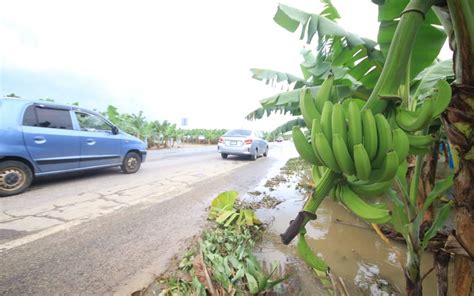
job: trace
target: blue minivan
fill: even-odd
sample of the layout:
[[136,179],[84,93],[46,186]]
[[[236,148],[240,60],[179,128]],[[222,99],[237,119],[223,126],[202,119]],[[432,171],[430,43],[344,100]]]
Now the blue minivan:
[[47,102],[18,99],[0,99],[0,197],[8,196],[20,193],[29,187],[34,177],[92,169],[120,166],[123,172],[128,174],[137,172],[146,157],[146,148],[144,142],[122,131],[98,113],[75,106],[61,105]]

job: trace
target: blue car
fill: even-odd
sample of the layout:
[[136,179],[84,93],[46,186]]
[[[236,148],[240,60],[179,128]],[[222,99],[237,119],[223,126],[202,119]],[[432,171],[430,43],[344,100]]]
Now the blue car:
[[22,192],[28,188],[34,177],[93,169],[120,166],[123,172],[128,174],[137,172],[146,157],[146,148],[144,142],[122,131],[98,113],[74,106],[60,105],[47,102],[41,102],[18,99],[0,99],[0,197],[14,195]]

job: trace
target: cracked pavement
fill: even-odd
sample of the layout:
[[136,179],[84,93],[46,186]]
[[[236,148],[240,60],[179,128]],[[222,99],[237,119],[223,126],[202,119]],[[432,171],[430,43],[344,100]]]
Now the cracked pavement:
[[164,154],[152,151],[139,172],[133,175],[121,174],[119,169],[110,169],[66,176],[43,178],[38,181],[24,194],[0,199],[0,254],[2,258],[0,266],[0,295],[32,294],[76,294],[125,295],[141,288],[152,280],[154,276],[164,271],[169,260],[186,246],[188,240],[199,233],[206,222],[206,209],[212,199],[221,191],[234,190],[244,193],[256,186],[270,168],[286,158],[283,147],[273,147],[268,158],[260,158],[254,162],[238,158],[221,159],[214,147],[208,149]]

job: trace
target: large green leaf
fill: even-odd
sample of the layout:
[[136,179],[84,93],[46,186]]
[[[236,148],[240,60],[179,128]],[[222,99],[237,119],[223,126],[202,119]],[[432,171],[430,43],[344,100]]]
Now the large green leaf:
[[211,203],[211,207],[219,209],[225,209],[229,210],[233,208],[236,199],[238,195],[238,192],[234,191],[227,191],[219,194]]
[[369,89],[373,88],[381,72],[383,62],[383,58],[376,46],[376,42],[365,38],[362,38],[352,33],[348,32],[331,19],[324,16],[325,15],[310,14],[285,5],[279,5],[277,12],[274,19],[279,25],[294,33],[301,26],[301,31],[300,38],[305,40],[307,44],[311,44],[314,37],[318,36],[318,44],[315,55],[304,51],[305,61],[301,66],[305,80],[314,77],[313,85],[318,85],[328,76],[330,71],[335,75],[336,79],[349,75],[354,78],[345,77],[350,81],[356,81]]
[[340,16],[337,10],[332,4],[330,0],[321,0],[324,6],[324,8],[321,12],[320,14],[325,17],[332,20],[335,20],[340,18]]
[[426,94],[433,90],[435,86],[438,81],[450,77],[454,77],[453,69],[453,65],[452,60],[445,60],[440,62],[436,62],[429,67],[425,69],[417,75],[414,79],[414,84],[411,89],[412,95],[415,99]]
[[[297,89],[292,91],[284,92],[271,97],[265,99],[260,102],[264,108],[272,106],[284,106],[290,104],[299,104],[301,90]],[[350,87],[344,86],[336,86],[340,99],[349,97],[353,95],[354,91],[349,88]],[[307,88],[311,91],[312,96],[315,97],[319,90],[321,86],[316,86]]]
[[437,181],[434,186],[432,190],[428,195],[423,206],[423,210],[426,210],[435,200],[443,195],[450,190],[453,184],[453,175],[451,175],[446,178],[438,181]]
[[253,73],[252,78],[258,80],[263,81],[268,84],[268,83],[277,82],[275,83],[285,82],[290,85],[294,83],[293,89],[297,89],[306,86],[311,86],[311,84],[302,78],[296,76],[291,74],[267,69],[251,68],[252,75]]
[[439,209],[432,225],[425,234],[422,243],[422,250],[424,250],[428,244],[431,239],[435,236],[438,230],[442,228],[449,216],[452,205],[451,203],[447,203]]
[[[273,113],[280,112],[283,114],[289,113],[292,115],[297,116],[301,115],[299,107],[299,104],[301,89],[289,90],[264,99],[260,101],[261,107],[249,113],[246,117],[248,120],[261,119],[265,114],[268,116]],[[369,93],[367,89],[361,86],[357,87],[344,85],[337,85],[336,88],[339,99],[349,98],[350,97],[354,98],[367,99]],[[307,87],[311,92],[313,97],[315,97],[320,88],[320,86]]]
[[[437,57],[446,39],[446,35],[443,29],[439,27],[440,21],[431,9],[426,17],[425,21],[417,35],[415,44],[412,53],[411,60],[410,75],[412,79],[425,68],[432,64]],[[379,5],[379,14],[378,18],[380,22],[378,37],[378,42],[383,55],[386,57],[398,23],[398,21],[409,0],[387,0]]]

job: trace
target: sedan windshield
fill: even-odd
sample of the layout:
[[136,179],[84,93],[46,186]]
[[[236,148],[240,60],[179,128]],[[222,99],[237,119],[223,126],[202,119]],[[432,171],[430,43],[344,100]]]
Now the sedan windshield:
[[235,130],[231,130],[227,132],[224,136],[237,137],[244,137],[252,135],[250,130],[236,129]]

